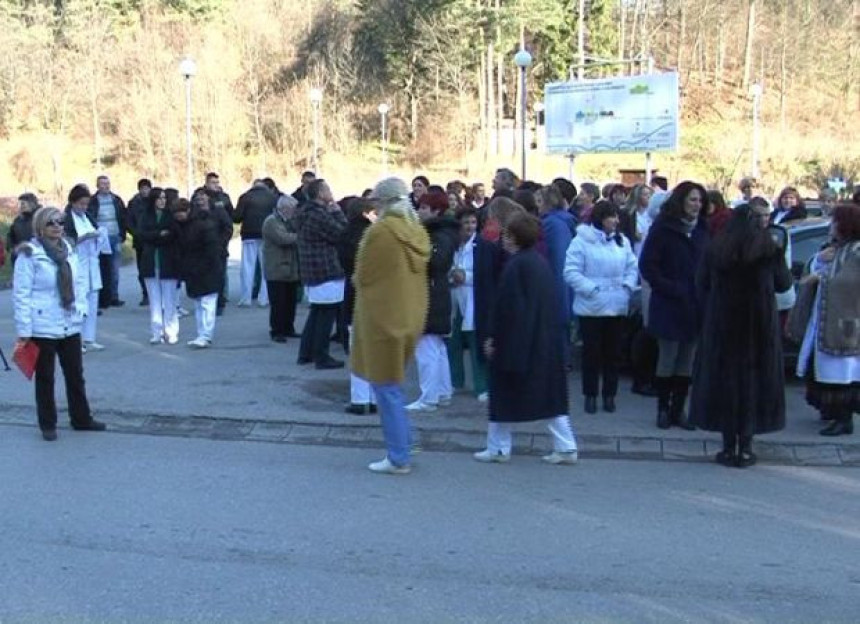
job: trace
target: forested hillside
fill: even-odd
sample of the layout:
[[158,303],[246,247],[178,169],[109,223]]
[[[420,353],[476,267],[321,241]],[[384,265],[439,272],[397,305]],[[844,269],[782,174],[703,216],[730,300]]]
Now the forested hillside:
[[[194,171],[218,170],[229,184],[238,187],[257,174],[294,178],[309,162],[313,142],[310,88],[322,89],[320,144],[323,170],[344,180],[363,180],[379,173],[379,103],[390,103],[391,169],[406,172],[425,168],[479,178],[497,163],[513,163],[512,154],[500,152],[497,130],[512,127],[520,115],[513,55],[523,42],[536,59],[528,74],[527,122],[530,126],[545,83],[575,76],[580,61],[584,78],[644,71],[650,57],[657,71],[678,70],[682,92],[682,150],[657,157],[656,165],[672,177],[694,176],[721,187],[749,171],[751,84],[763,85],[762,178],[771,186],[792,182],[810,186],[834,172],[855,179],[860,172],[856,133],[860,117],[860,0],[196,0],[0,0],[0,24],[4,33],[4,53],[0,59],[0,122],[3,195],[25,188],[60,196],[73,182],[106,170],[128,187],[141,174],[185,188],[185,101],[179,61],[190,55],[199,69],[193,81]],[[616,165],[641,163],[641,156],[612,158],[582,157],[576,165],[581,176],[611,176]],[[564,160],[534,155],[538,169],[564,169]]]

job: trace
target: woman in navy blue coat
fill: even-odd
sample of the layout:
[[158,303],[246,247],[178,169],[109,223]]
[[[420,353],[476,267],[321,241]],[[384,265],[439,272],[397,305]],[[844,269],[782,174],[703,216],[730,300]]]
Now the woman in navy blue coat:
[[695,351],[699,330],[700,307],[696,294],[695,277],[708,241],[708,233],[706,219],[708,198],[704,186],[685,180],[674,189],[651,228],[640,257],[639,265],[642,276],[650,284],[652,291],[649,307],[648,330],[658,339],[659,355],[655,381],[658,393],[658,407],[657,426],[664,430],[674,425],[687,429],[692,429],[684,413],[684,407],[689,390]]
[[498,283],[491,333],[483,347],[490,362],[490,418],[486,449],[473,455],[476,460],[488,463],[504,463],[510,460],[512,441],[511,423],[544,420],[554,439],[554,451],[542,459],[550,464],[572,464],[577,462],[577,444],[569,422],[567,384],[560,330],[556,322],[558,306],[553,276],[546,261],[534,248],[540,232],[540,222],[534,216],[516,213],[504,227],[503,244],[510,255]]

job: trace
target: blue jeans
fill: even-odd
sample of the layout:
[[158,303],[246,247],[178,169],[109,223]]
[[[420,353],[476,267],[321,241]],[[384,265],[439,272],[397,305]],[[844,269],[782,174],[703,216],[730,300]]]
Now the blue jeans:
[[115,301],[119,299],[119,275],[122,262],[122,244],[119,235],[109,236],[109,241],[112,253],[111,260],[111,280],[110,285],[111,300]]
[[395,383],[371,385],[375,393],[389,461],[396,466],[403,466],[410,464],[410,449],[412,436],[410,420],[405,409],[404,395],[400,384]]

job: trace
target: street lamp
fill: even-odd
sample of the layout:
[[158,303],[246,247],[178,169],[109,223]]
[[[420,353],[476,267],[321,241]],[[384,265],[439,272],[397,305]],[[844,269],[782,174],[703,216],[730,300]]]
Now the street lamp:
[[320,108],[323,95],[322,89],[318,88],[312,88],[309,93],[309,97],[312,104],[313,122],[313,153],[312,157],[313,163],[313,172],[318,175],[319,163],[319,124]]
[[386,128],[386,117],[391,107],[386,103],[381,103],[377,109],[381,117],[381,139],[382,161],[383,173],[387,173],[388,169],[387,154],[387,150],[388,144]]
[[762,87],[760,83],[756,82],[751,85],[750,90],[750,94],[753,100],[753,107],[752,111],[753,121],[752,152],[751,158],[752,160],[751,175],[756,181],[759,177],[759,125],[760,101],[762,94]]
[[520,140],[521,150],[521,178],[526,181],[526,147],[525,143],[526,131],[526,107],[527,103],[526,86],[526,70],[532,63],[532,56],[527,50],[521,49],[515,54],[514,61],[520,71],[521,115]]
[[189,57],[187,57],[180,62],[179,70],[185,81],[186,101],[186,135],[187,157],[187,187],[188,197],[191,197],[193,186],[192,133],[191,94],[191,84],[192,78],[197,74],[197,68],[195,62]]

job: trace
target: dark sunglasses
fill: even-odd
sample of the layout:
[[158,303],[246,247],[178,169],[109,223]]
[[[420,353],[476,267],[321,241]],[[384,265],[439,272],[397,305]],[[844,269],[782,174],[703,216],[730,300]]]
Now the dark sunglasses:
[[63,227],[65,224],[65,219],[51,219],[46,222],[46,225],[51,226]]

